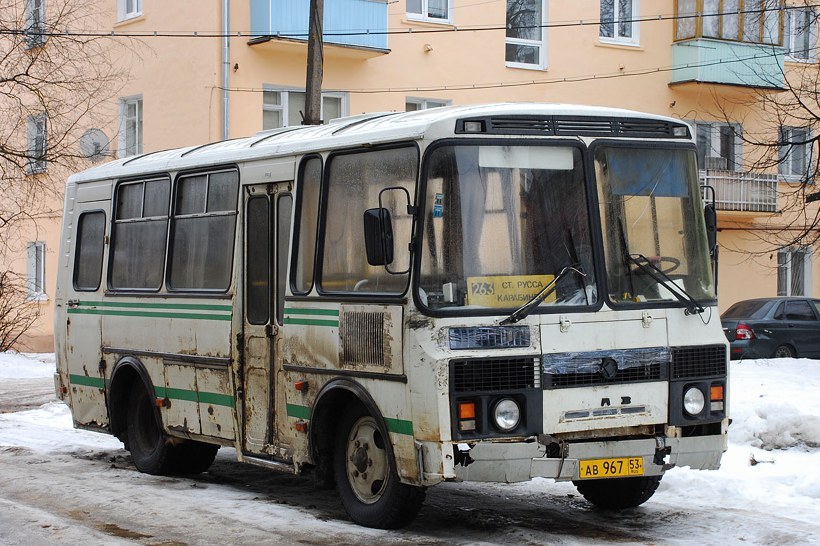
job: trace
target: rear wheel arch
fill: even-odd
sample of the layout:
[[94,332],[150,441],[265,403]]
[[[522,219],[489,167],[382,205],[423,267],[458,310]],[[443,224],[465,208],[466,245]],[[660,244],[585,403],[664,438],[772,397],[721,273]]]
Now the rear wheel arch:
[[[112,371],[108,399],[110,424],[112,434],[122,441],[126,442],[128,422],[128,409],[131,390],[137,388],[144,388],[153,399],[155,395],[155,390],[151,379],[143,363],[134,356],[125,356],[116,363]],[[161,424],[161,418],[157,409],[154,409],[157,422]]]

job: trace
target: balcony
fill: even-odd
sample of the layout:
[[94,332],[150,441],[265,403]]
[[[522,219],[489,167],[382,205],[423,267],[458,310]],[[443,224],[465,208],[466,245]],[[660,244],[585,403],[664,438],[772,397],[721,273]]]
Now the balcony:
[[700,172],[700,183],[711,186],[715,189],[716,205],[717,210],[730,211],[772,213],[778,212],[778,174],[760,174],[747,172],[723,170],[706,170]]
[[673,64],[671,84],[680,84],[689,82],[710,83],[769,89],[784,89],[784,69],[785,49],[778,46],[704,38],[697,38],[672,44]]
[[[387,53],[387,13],[388,3],[384,0],[324,0],[323,39],[325,44],[365,50],[377,54]],[[274,40],[284,40],[307,43],[309,16],[309,0],[251,0],[251,20],[252,44]]]

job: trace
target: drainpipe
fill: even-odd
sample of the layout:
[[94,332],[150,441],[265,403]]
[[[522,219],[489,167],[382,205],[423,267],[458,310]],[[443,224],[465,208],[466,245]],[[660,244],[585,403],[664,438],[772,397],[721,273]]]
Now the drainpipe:
[[229,137],[229,101],[230,57],[230,41],[229,34],[230,30],[229,15],[230,0],[222,0],[222,78],[221,82],[222,92],[222,140],[227,140]]

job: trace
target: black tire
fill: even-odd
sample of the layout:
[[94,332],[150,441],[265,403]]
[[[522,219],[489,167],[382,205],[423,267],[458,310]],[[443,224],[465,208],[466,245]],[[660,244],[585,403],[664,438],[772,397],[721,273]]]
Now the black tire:
[[586,500],[600,509],[617,510],[637,507],[647,501],[656,491],[663,476],[650,476],[648,477],[638,477],[573,481],[573,483]]
[[387,447],[383,431],[377,420],[361,407],[352,408],[341,418],[334,447],[334,468],[338,489],[344,508],[354,522],[367,527],[383,529],[397,529],[408,525],[419,511],[424,500],[425,492],[423,488],[403,484],[399,481],[394,461]]
[[183,443],[173,447],[172,457],[173,461],[171,470],[175,473],[189,475],[200,474],[208,470],[212,464],[215,458],[220,446],[218,445],[190,440],[188,440]]
[[157,475],[164,475],[169,473],[173,466],[173,447],[169,442],[168,436],[162,431],[152,399],[145,388],[136,385],[129,393],[127,413],[127,431],[128,447],[135,465],[138,470],[145,473]]
[[789,345],[785,344],[777,347],[773,354],[773,358],[796,358],[796,352],[794,348]]

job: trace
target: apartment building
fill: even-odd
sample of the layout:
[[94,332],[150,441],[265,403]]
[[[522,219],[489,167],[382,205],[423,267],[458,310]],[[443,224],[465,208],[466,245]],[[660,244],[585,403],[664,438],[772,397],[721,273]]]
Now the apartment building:
[[[808,243],[777,247],[770,235],[785,231],[796,213],[783,194],[812,181],[807,175],[818,151],[810,143],[813,130],[807,119],[781,119],[776,131],[782,144],[777,160],[765,169],[748,135],[770,132],[771,119],[760,98],[777,100],[794,76],[817,69],[817,24],[812,8],[804,5],[786,8],[777,0],[398,0],[324,0],[324,64],[322,120],[368,112],[413,110],[457,104],[515,101],[563,102],[627,108],[676,117],[691,123],[696,132],[702,180],[714,187],[719,220],[721,310],[742,298],[783,294],[820,295],[820,267],[814,267],[816,251]],[[139,0],[99,0],[99,27],[117,37],[116,61],[130,76],[104,110],[110,121],[93,127],[99,153],[90,158],[123,157],[249,135],[267,129],[300,124],[304,108],[309,0],[222,0],[218,2]],[[52,333],[49,297],[54,290],[59,221],[43,222],[15,267],[26,265],[32,288],[32,305],[43,306],[42,318],[27,340],[29,348],[48,349]],[[34,145],[47,146],[47,131],[39,131],[34,119]],[[47,24],[51,3],[37,12]],[[27,5],[45,6],[36,0],[27,0]]]

